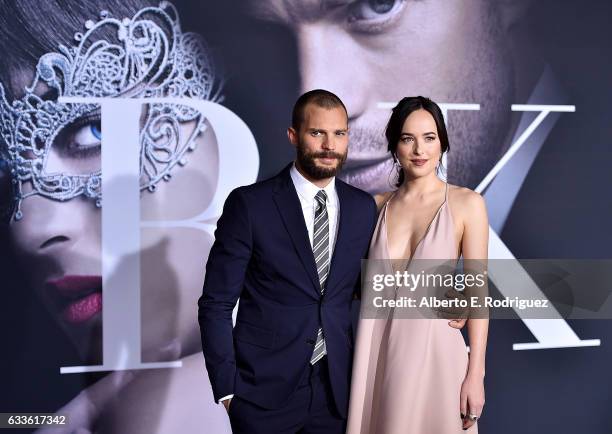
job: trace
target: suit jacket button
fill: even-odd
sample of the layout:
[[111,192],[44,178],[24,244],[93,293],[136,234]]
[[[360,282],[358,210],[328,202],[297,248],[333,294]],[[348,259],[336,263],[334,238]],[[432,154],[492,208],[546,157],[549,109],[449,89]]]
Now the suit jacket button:
[[315,341],[311,339],[307,339],[306,342],[307,344],[314,345],[315,343]]

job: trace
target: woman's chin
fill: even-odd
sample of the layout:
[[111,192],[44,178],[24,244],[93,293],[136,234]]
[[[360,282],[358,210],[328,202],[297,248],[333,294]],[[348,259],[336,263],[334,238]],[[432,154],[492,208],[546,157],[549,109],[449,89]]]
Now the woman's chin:
[[86,364],[102,364],[103,342],[102,317],[102,312],[98,312],[86,321],[76,324],[66,321],[62,317],[60,320],[62,329],[65,331],[80,357]]

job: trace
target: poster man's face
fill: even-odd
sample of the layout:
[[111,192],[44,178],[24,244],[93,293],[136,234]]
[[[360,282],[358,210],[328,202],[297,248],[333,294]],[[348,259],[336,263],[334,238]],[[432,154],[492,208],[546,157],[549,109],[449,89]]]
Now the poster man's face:
[[498,2],[486,0],[447,1],[443,0],[251,0],[250,8],[255,17],[284,23],[294,32],[297,44],[302,91],[318,88],[327,89],[337,94],[347,106],[351,131],[350,151],[342,176],[349,182],[372,193],[391,189],[388,181],[392,163],[383,132],[390,112],[377,106],[381,102],[395,102],[404,96],[425,95],[440,103],[477,103],[481,105],[480,111],[463,112],[451,111],[447,120],[451,146],[447,164],[448,176],[451,182],[474,187],[498,159],[505,146],[514,86],[509,45],[505,37],[505,27],[498,13]]

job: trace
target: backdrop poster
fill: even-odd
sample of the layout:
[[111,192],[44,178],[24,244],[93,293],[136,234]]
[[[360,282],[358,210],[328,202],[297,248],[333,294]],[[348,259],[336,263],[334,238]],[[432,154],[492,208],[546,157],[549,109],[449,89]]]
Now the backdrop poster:
[[[225,198],[236,187],[273,176],[292,160],[295,153],[285,137],[292,105],[301,92],[320,87],[336,93],[348,107],[350,131],[349,154],[341,178],[371,194],[389,190],[392,163],[382,132],[392,107],[402,96],[426,95],[443,106],[452,147],[444,159],[447,181],[477,190],[486,200],[491,226],[490,257],[497,259],[603,259],[610,258],[612,202],[608,187],[612,184],[610,20],[612,5],[607,1],[535,0],[273,0],[152,2],[145,0],[33,1],[0,1],[0,262],[2,343],[0,413],[69,413],[71,425],[53,432],[71,432],[80,427],[96,433],[230,433],[226,410],[214,403],[201,351],[196,302],[202,290],[205,264]],[[568,320],[524,321],[517,318],[491,321],[487,358],[485,410],[478,426],[483,433],[607,433],[612,430],[610,369],[612,326],[610,320]]]

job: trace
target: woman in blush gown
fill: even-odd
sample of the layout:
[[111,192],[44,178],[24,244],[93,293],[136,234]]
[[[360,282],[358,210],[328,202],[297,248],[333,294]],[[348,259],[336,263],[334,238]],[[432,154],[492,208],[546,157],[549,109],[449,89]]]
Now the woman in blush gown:
[[[393,308],[384,318],[368,316],[365,299],[362,305],[355,349],[347,434],[447,434],[478,431],[476,420],[480,417],[484,403],[485,353],[488,329],[488,319],[471,317],[467,320],[470,354],[459,330],[464,322],[460,320],[449,321],[438,318],[405,319]],[[422,97],[402,98],[394,109],[386,130],[386,136],[399,173],[396,191],[378,195],[379,218],[370,246],[368,259],[385,263],[389,273],[409,269],[414,260],[440,260],[455,263],[462,256],[464,260],[487,261],[488,223],[484,202],[479,193],[443,182],[436,174],[443,153],[450,148],[441,110],[433,101]],[[402,268],[395,267],[397,263],[404,264]]]

